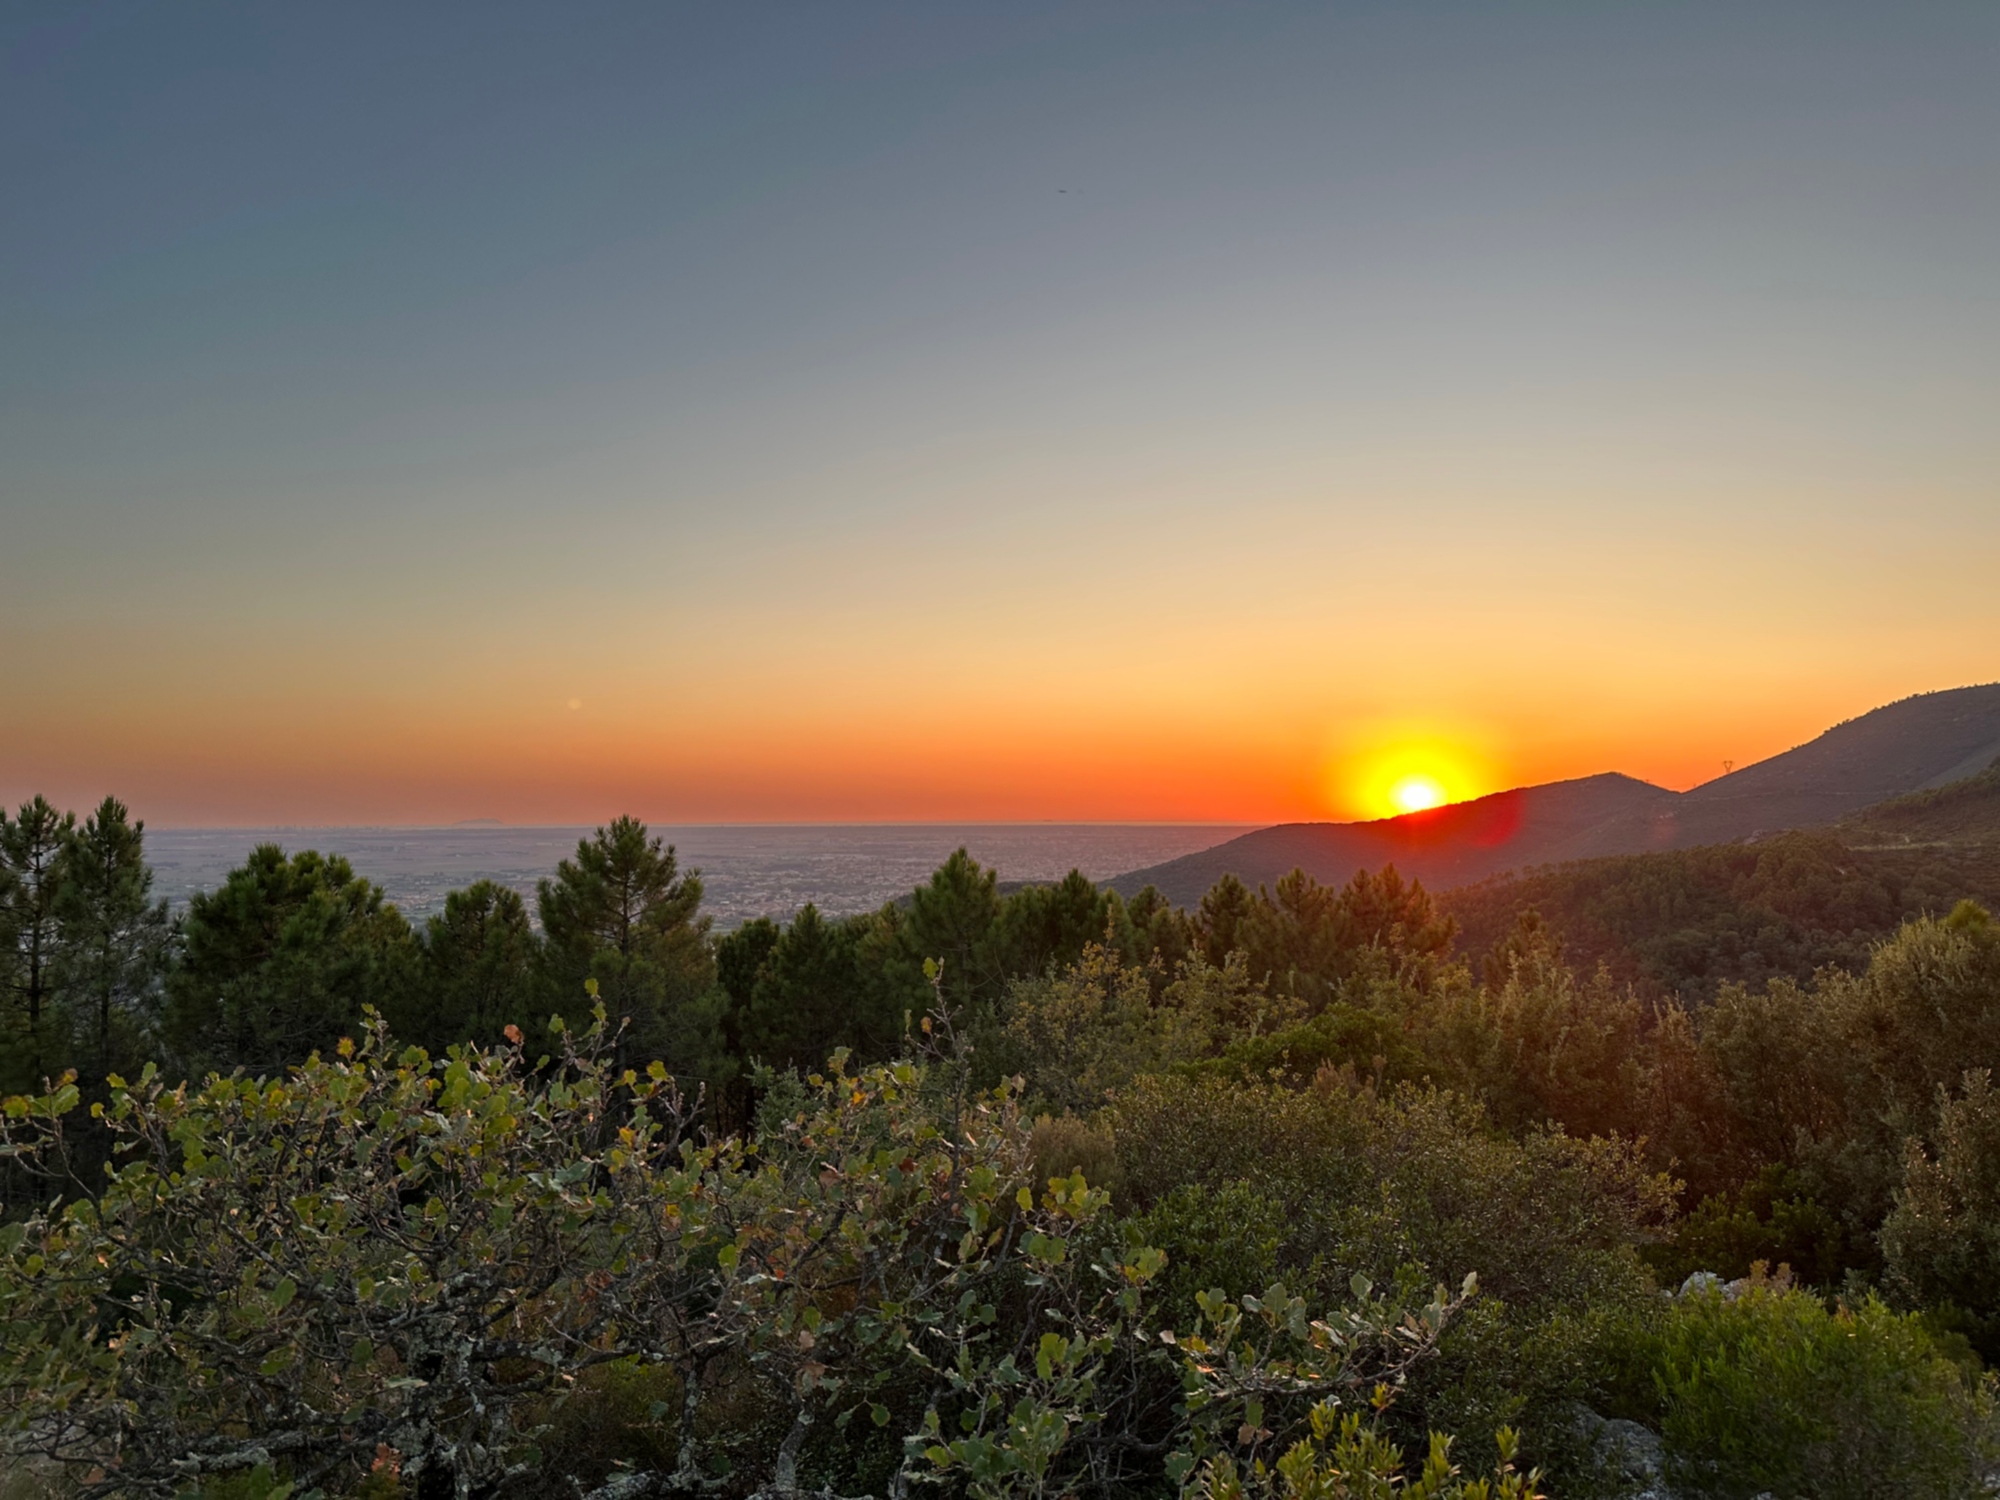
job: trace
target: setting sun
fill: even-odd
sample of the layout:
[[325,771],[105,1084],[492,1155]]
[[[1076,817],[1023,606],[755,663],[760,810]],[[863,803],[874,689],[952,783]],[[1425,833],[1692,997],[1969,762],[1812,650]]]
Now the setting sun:
[[1479,797],[1505,784],[1488,728],[1475,723],[1402,720],[1344,726],[1326,765],[1328,808],[1337,816],[1367,820],[1397,817]]
[[1435,778],[1424,774],[1409,774],[1397,780],[1390,789],[1389,799],[1398,813],[1411,813],[1439,806],[1448,800],[1445,790]]

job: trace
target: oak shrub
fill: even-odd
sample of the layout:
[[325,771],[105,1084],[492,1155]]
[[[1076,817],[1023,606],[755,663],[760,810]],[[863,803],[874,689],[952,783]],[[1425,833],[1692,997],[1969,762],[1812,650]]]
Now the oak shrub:
[[[168,1088],[150,1067],[134,1081],[114,1080],[97,1116],[116,1146],[102,1181],[66,1179],[76,1084],[0,1108],[0,1148],[55,1180],[48,1207],[0,1231],[0,1443],[53,1487],[81,1497],[407,1497],[895,1495],[925,1484],[989,1500],[1207,1481],[1241,1459],[1244,1482],[1269,1487],[1266,1412],[1308,1443],[1338,1406],[1388,1485],[1394,1445],[1378,1414],[1469,1303],[1408,1285],[1315,1298],[1204,1295],[1184,1338],[1148,1318],[1144,1295],[1166,1262],[1079,1172],[1039,1178],[1016,1086],[980,1089],[940,1015],[936,1047],[858,1070],[839,1052],[744,1135],[711,1135],[663,1067],[618,1068],[618,1037],[601,1013],[581,1034],[554,1023],[550,1051],[532,1057],[518,1029],[498,1048],[400,1049],[379,1019],[277,1078],[232,1075]],[[1474,1494],[1433,1462],[1428,1495]]]

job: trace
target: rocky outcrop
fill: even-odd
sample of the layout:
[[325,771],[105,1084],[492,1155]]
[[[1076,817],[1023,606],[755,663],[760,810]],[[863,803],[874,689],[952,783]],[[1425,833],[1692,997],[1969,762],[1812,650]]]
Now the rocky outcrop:
[[1577,1432],[1586,1441],[1602,1469],[1624,1480],[1632,1500],[1679,1500],[1666,1483],[1663,1445],[1659,1436],[1638,1422],[1619,1418],[1606,1418],[1579,1403],[1573,1410]]

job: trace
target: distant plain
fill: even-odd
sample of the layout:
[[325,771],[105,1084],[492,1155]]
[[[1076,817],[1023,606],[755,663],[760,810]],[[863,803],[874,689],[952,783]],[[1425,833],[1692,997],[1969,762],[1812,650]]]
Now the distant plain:
[[[1057,880],[1074,867],[1097,880],[1202,850],[1248,831],[1242,824],[1033,824],[741,825],[656,826],[653,831],[675,846],[683,865],[701,869],[705,888],[704,908],[725,929],[757,916],[788,918],[808,901],[834,916],[863,912],[912,890],[961,844],[1006,882]],[[148,829],[145,846],[156,875],[155,891],[180,908],[196,891],[215,888],[255,845],[272,841],[290,853],[309,848],[345,857],[414,921],[441,910],[447,893],[485,877],[533,897],[535,886],[592,831],[586,827],[461,827]]]

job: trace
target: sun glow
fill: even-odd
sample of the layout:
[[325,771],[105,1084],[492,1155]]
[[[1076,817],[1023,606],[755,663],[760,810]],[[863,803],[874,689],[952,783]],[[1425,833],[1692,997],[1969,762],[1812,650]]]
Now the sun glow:
[[1343,731],[1326,767],[1329,810],[1339,817],[1369,820],[1402,816],[1480,797],[1505,785],[1482,726],[1404,721],[1357,725]]
[[1449,800],[1443,786],[1432,776],[1420,773],[1404,775],[1394,783],[1389,790],[1389,800],[1399,814],[1416,812],[1439,806]]

